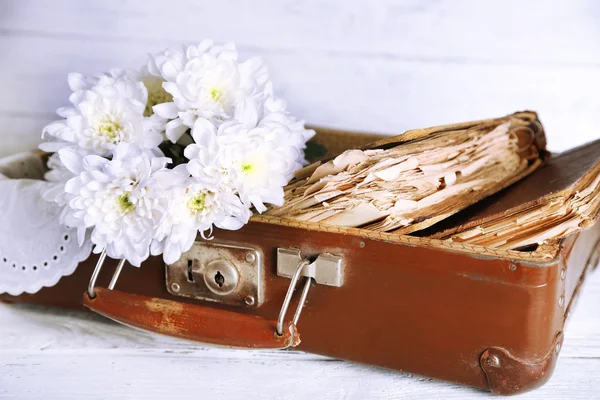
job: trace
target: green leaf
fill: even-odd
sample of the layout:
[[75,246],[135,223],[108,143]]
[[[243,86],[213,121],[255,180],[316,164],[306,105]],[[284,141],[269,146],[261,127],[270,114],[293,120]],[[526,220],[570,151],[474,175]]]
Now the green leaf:
[[184,155],[184,150],[186,146],[176,143],[175,144],[168,141],[163,141],[159,146],[160,150],[164,153],[165,156],[172,159],[172,163],[168,165],[168,168],[173,168],[178,165],[182,164],[188,161]]
[[315,140],[311,140],[306,143],[306,147],[304,151],[305,152],[305,156],[308,162],[314,161],[324,156],[327,152],[326,147],[320,144]]

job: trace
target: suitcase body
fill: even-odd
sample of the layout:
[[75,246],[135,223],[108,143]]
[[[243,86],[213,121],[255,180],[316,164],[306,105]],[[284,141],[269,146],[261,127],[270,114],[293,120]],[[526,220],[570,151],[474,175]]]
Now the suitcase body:
[[[596,266],[600,252],[600,223],[591,228],[525,251],[498,250],[407,235],[305,223],[266,216],[256,216],[240,231],[216,230],[213,241],[199,240],[175,265],[166,266],[160,257],[151,257],[138,268],[127,266],[120,271],[115,260],[106,260],[89,295],[86,291],[95,272],[97,255],[80,264],[73,274],[62,278],[55,286],[19,296],[0,295],[0,301],[33,303],[83,309],[82,305],[122,323],[160,333],[204,342],[247,348],[283,348],[297,345],[300,350],[422,375],[477,387],[501,394],[513,394],[535,388],[549,379],[560,351],[565,323],[587,273]],[[321,129],[316,138],[332,155],[349,148],[357,148],[382,137]],[[300,270],[297,285],[289,278]],[[116,270],[118,280],[111,280]]]
[[[96,310],[123,323],[165,334],[211,342],[216,328],[220,344],[251,348],[266,347],[248,315],[258,316],[262,327],[275,333],[277,319],[291,282],[290,278],[278,274],[278,249],[299,249],[303,257],[311,259],[322,254],[339,256],[342,278],[340,287],[312,282],[298,324],[300,350],[437,378],[485,389],[500,394],[511,394],[533,389],[549,379],[560,351],[565,323],[586,274],[596,266],[600,249],[600,225],[529,252],[487,250],[422,238],[332,227],[312,226],[272,218],[258,217],[240,231],[217,231],[211,246],[217,249],[211,259],[201,260],[201,269],[193,272],[202,287],[202,268],[214,261],[244,262],[236,249],[250,249],[256,257],[261,298],[251,305],[235,299],[235,291],[217,301],[208,301],[173,292],[173,278],[191,281],[186,269],[171,270],[157,257],[152,257],[139,268],[129,266],[123,269],[113,292],[121,297],[119,301],[103,305]],[[33,302],[66,307],[81,307],[82,294],[88,285],[95,261],[95,256],[81,265],[73,275],[63,278],[56,286],[44,289],[34,295],[0,296],[3,301]],[[97,282],[98,287],[108,287],[116,261],[107,261]],[[300,284],[292,297],[290,310],[296,306],[301,291]],[[189,335],[190,325],[196,334]]]

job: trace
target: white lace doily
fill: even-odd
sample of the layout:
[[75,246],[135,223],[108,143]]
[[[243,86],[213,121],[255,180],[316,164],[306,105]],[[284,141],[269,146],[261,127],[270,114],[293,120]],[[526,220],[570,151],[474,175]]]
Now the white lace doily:
[[[81,247],[77,243],[76,230],[67,228],[59,223],[60,206],[42,199],[42,194],[52,183],[40,180],[24,179],[6,179],[22,177],[24,173],[36,175],[39,158],[28,156],[24,158],[20,154],[9,158],[10,163],[6,163],[7,158],[0,161],[0,195],[0,293],[7,293],[17,295],[24,293],[34,293],[42,288],[55,285],[61,277],[71,274],[80,262],[88,258],[93,244],[87,239]],[[26,158],[26,164],[20,164]],[[43,176],[43,165],[41,171]]]
[[24,292],[34,293],[43,287],[55,285],[61,277],[71,274],[79,263],[89,256],[92,245],[88,239],[81,247],[77,244],[76,231],[60,224],[59,219],[60,209],[56,204],[43,200],[41,194],[47,188],[48,182],[25,179],[0,181],[0,243],[0,293],[6,292],[12,295],[18,295]]

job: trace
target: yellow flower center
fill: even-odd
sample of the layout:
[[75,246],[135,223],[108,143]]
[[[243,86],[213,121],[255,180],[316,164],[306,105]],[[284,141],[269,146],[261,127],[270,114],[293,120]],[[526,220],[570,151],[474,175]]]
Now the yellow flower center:
[[98,125],[97,131],[99,135],[107,138],[107,139],[115,144],[119,142],[118,138],[119,132],[123,129],[123,125],[116,121],[112,120],[106,120]]
[[188,200],[187,205],[187,206],[191,213],[196,214],[203,212],[206,208],[205,199],[206,201],[206,193],[202,192],[196,195]]
[[210,91],[210,95],[214,102],[220,102],[222,98],[223,94],[222,91],[216,88],[212,88]]
[[118,196],[116,200],[117,204],[120,209],[122,213],[126,214],[130,212],[135,210],[135,206],[131,201],[129,195],[129,193],[125,193],[125,194]]
[[173,96],[165,90],[162,86],[164,80],[157,77],[149,76],[142,79],[142,81],[146,88],[148,92],[148,97],[146,105],[144,111],[144,116],[147,117],[151,116],[153,113],[152,107],[155,105],[173,101]]
[[242,163],[240,167],[241,167],[241,171],[244,175],[248,175],[252,174],[255,170],[255,168],[253,164],[249,163]]

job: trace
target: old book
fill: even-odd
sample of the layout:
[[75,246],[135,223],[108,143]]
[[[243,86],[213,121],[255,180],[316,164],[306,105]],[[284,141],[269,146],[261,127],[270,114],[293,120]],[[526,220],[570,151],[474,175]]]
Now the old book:
[[407,234],[430,226],[446,218],[528,175],[542,164],[546,157],[544,132],[535,112],[521,112],[502,118],[406,132],[402,135],[378,141],[362,149],[348,150],[331,160],[310,165],[297,173],[296,178],[286,187],[285,206],[270,209],[266,214],[307,222]]
[[600,211],[600,140],[593,142],[552,157],[549,161],[531,176],[490,198],[470,208],[441,224],[430,237],[461,243],[504,249],[517,249],[545,243],[552,239],[564,237],[573,232],[587,228],[593,225],[599,217]]

